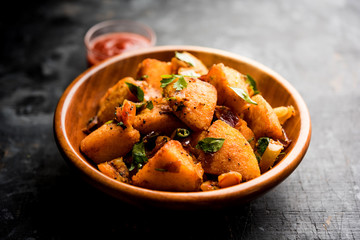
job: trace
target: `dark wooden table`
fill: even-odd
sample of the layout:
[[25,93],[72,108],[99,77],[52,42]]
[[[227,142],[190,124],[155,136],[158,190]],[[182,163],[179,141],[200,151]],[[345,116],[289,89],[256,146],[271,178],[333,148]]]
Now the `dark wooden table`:
[[[235,1],[162,1],[120,0],[62,1],[41,0],[16,2],[3,6],[1,15],[0,76],[0,239],[160,239],[360,239],[360,15],[360,1],[353,0],[291,1]],[[62,159],[55,144],[52,127],[53,113],[59,98],[69,83],[87,67],[83,42],[83,36],[89,27],[100,21],[115,18],[131,19],[149,24],[157,32],[158,45],[184,44],[217,48],[243,55],[263,63],[282,75],[297,88],[308,105],[313,123],[313,137],[307,154],[295,172],[280,185],[265,195],[243,206],[219,212],[174,212],[137,209],[109,197],[87,185],[74,174]]]

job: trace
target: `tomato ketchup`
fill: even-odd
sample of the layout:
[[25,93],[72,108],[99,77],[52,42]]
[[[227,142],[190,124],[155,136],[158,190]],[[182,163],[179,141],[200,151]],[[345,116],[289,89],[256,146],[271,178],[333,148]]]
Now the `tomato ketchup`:
[[90,42],[87,57],[90,66],[110,57],[120,54],[126,51],[133,50],[150,46],[151,44],[150,40],[145,37],[138,34],[125,32],[120,32],[116,33],[108,33],[95,38]]

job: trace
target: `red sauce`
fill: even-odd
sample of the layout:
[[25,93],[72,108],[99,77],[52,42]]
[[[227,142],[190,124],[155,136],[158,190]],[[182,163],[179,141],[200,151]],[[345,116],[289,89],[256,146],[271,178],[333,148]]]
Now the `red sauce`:
[[90,65],[95,64],[105,59],[122,53],[126,51],[131,50],[147,47],[151,45],[150,40],[140,35],[132,33],[123,33],[111,33],[100,36],[91,41],[90,46],[90,51],[88,51],[88,60]]

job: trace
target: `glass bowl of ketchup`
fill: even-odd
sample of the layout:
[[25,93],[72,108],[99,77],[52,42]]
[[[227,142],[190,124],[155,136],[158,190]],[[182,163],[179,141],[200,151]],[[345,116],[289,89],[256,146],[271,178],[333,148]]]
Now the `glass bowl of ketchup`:
[[89,29],[85,35],[84,39],[87,50],[87,59],[90,66],[113,56],[118,55],[124,52],[147,47],[154,46],[156,42],[156,36],[153,30],[147,25],[137,22],[126,20],[110,20],[108,21],[100,22]]

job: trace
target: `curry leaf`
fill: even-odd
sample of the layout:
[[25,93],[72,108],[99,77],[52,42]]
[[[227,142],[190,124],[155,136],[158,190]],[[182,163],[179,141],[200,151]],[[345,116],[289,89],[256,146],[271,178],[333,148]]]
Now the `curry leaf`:
[[143,100],[144,102],[144,93],[142,89],[138,86],[135,85],[131,83],[125,82],[129,88],[130,92],[137,97],[138,101],[142,102]]
[[257,105],[257,103],[251,99],[247,93],[242,89],[240,88],[230,87],[234,92],[244,100],[249,103],[252,104]]
[[247,73],[246,78],[247,76],[246,81],[250,86],[253,90],[254,91],[254,95],[261,93],[258,91],[257,85],[254,79],[248,74]]

